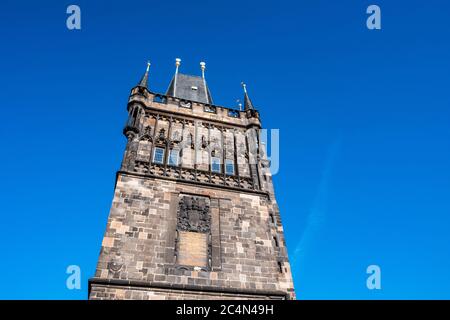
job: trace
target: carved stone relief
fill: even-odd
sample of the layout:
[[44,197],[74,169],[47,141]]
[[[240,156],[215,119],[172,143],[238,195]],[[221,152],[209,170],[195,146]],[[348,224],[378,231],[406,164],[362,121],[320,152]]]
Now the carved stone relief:
[[190,231],[206,233],[210,231],[210,222],[211,222],[209,210],[209,199],[200,197],[190,196],[182,196],[179,202],[178,219],[177,229],[184,231]]

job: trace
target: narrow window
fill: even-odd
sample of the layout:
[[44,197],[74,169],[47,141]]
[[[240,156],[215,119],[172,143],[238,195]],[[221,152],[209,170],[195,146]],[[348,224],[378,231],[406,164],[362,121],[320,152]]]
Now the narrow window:
[[275,224],[275,219],[273,213],[271,213],[269,214],[271,222],[274,224]]
[[136,106],[133,113],[133,117],[134,125],[137,125],[138,123],[138,113],[139,111],[137,107]]
[[226,159],[226,161],[225,170],[227,175],[234,175],[234,161],[229,159]]
[[177,149],[171,149],[169,155],[169,165],[172,166],[178,166],[179,164],[179,150]]
[[273,239],[275,243],[275,246],[278,247],[279,247],[279,245],[278,240],[276,236],[274,236]]
[[133,113],[133,117],[136,118],[138,113],[138,108],[135,108]]
[[220,158],[214,157],[212,157],[211,160],[211,171],[213,172],[220,173],[221,171]]
[[153,160],[154,163],[163,164],[164,160],[164,148],[158,147],[156,147],[154,151]]
[[279,273],[283,273],[283,265],[281,261],[278,261],[278,265]]

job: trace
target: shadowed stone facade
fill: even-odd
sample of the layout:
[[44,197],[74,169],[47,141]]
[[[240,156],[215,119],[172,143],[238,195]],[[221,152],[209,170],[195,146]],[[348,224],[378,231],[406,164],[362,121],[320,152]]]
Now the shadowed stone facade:
[[[259,117],[245,91],[245,111],[240,111],[176,97],[176,81],[172,80],[169,90],[174,96],[156,94],[147,89],[148,70],[138,86],[132,89],[128,105],[129,118],[123,131],[128,140],[121,168],[117,175],[114,197],[95,275],[89,282],[89,299],[294,299],[295,295],[280,215],[274,194],[270,172],[258,134],[261,127]],[[205,101],[210,101],[209,90],[203,77]],[[190,79],[189,84],[202,78]],[[183,90],[189,89],[184,82]]]

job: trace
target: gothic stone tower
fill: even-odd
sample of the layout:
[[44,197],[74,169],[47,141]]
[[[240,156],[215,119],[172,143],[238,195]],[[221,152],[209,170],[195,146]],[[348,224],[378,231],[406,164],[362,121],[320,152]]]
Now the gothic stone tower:
[[244,86],[244,111],[214,105],[204,76],[205,64],[201,63],[202,76],[193,76],[177,73],[180,62],[177,58],[175,74],[165,95],[154,93],[148,89],[149,65],[139,84],[132,89],[127,108],[129,116],[123,132],[128,140],[121,167],[117,174],[114,196],[95,274],[89,281],[89,299],[295,299],[295,294],[279,211],[274,195],[268,161],[263,152],[264,146],[259,140],[260,120]]

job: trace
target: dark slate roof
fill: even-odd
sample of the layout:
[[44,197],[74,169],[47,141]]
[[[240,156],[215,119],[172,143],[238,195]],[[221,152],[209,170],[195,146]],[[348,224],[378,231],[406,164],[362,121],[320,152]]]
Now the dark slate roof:
[[[194,76],[178,73],[173,77],[167,90],[166,95],[182,99],[203,103],[213,104],[212,98],[209,89],[206,84],[206,94],[205,91],[205,83],[202,77],[198,76]],[[176,78],[176,91],[174,87],[175,83],[175,76]]]

